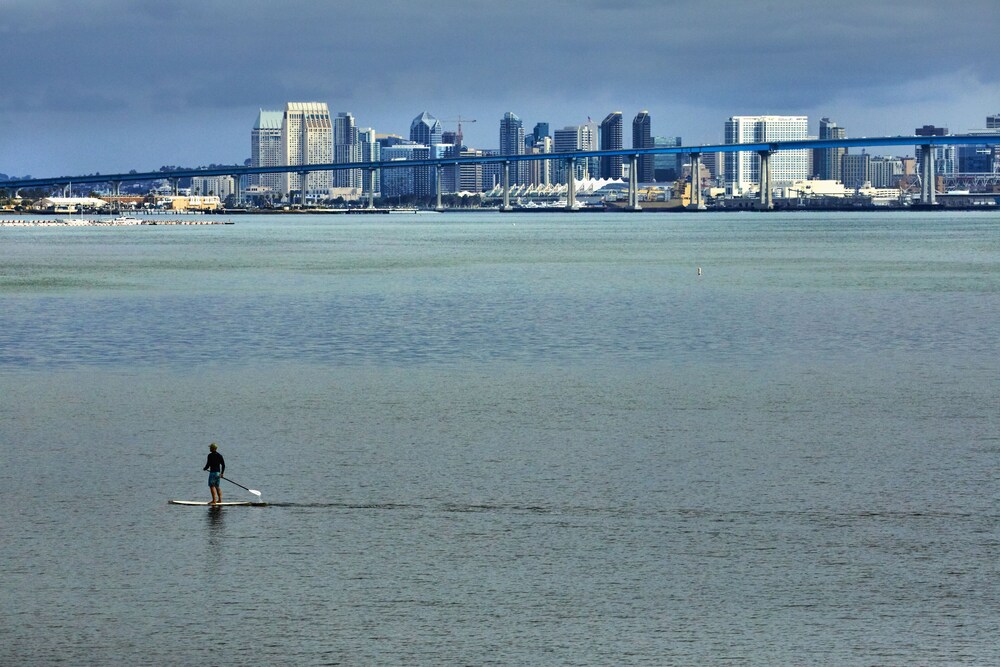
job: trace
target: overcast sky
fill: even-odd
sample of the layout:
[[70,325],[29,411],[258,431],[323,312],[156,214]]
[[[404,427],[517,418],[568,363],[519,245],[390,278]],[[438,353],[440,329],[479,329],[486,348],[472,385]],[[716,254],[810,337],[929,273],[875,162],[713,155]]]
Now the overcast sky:
[[446,131],[459,116],[478,121],[463,125],[467,145],[497,148],[500,117],[508,110],[522,117],[527,133],[540,120],[556,129],[622,110],[626,119],[625,143],[630,145],[630,121],[641,108],[651,111],[653,135],[681,136],[686,145],[722,143],[724,122],[731,115],[808,114],[813,135],[821,116],[829,116],[854,136],[910,134],[917,125],[936,124],[960,132],[984,126],[986,114],[1000,113],[1000,4],[995,0],[798,0],[464,0],[442,1],[364,0],[0,0],[0,50],[3,72],[0,103],[0,173],[36,177],[242,162],[250,156],[250,131],[259,108],[282,109],[286,101],[327,101],[332,112],[351,111],[360,126],[407,136],[410,120],[425,109],[443,121]]

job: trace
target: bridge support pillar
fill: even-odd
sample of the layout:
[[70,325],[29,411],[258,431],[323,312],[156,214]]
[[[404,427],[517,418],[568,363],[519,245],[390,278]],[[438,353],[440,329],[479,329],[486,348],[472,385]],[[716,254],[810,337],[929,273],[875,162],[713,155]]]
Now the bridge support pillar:
[[110,182],[112,193],[114,200],[113,204],[111,208],[114,212],[119,212],[122,210],[121,193],[121,181],[114,181]]
[[575,197],[575,158],[570,157],[566,159],[567,173],[567,192],[566,211],[575,211],[577,208]]
[[506,212],[512,211],[510,204],[510,161],[503,161],[503,171],[502,175],[503,181],[503,203],[500,210]]
[[72,185],[71,183],[67,183],[63,188],[63,197],[67,197],[67,198],[72,196]]
[[443,167],[439,163],[436,167],[436,205],[435,210],[439,212],[444,210],[442,203],[442,183]]
[[234,188],[233,197],[234,203],[238,206],[242,201],[242,190],[241,175],[237,174],[232,176],[234,184]]
[[629,183],[628,196],[628,202],[627,211],[638,212],[642,210],[639,204],[638,195],[638,167],[639,155],[630,155],[630,162]]
[[691,153],[691,195],[688,210],[699,211],[707,210],[703,199],[701,175],[701,153]]
[[309,172],[303,171],[299,172],[300,180],[300,198],[299,204],[304,208],[306,205],[306,201],[308,189],[308,178]]
[[179,194],[179,178],[170,178],[169,181],[171,189],[172,195],[177,197]]
[[936,206],[936,185],[935,164],[934,147],[928,144],[922,145],[921,166],[921,193],[920,204],[923,206]]
[[368,183],[368,202],[367,207],[370,211],[374,209],[375,181],[376,183],[375,174],[376,169],[372,168],[367,169]]
[[773,152],[769,150],[758,151],[760,158],[760,199],[758,203],[758,208],[762,210],[770,210],[774,208],[773,200],[772,183],[770,169],[770,158]]

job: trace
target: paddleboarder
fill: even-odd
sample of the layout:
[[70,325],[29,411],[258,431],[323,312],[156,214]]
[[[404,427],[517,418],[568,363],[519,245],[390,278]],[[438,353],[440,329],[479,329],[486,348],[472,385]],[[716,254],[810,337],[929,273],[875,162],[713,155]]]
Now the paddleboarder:
[[225,470],[225,462],[223,457],[217,450],[218,446],[214,442],[209,445],[210,453],[208,454],[207,461],[203,470],[209,471],[208,483],[212,496],[211,504],[217,504],[222,502],[222,495],[220,486],[220,482]]

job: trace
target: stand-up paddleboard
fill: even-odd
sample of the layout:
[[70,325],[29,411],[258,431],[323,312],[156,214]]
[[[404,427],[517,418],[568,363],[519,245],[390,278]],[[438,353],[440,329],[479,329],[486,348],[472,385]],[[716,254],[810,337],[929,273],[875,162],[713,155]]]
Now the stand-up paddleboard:
[[213,503],[205,501],[173,500],[169,500],[167,503],[172,504],[188,506],[228,507],[239,506],[253,506],[258,507],[267,506],[267,503],[263,502],[255,502],[243,501],[231,502]]

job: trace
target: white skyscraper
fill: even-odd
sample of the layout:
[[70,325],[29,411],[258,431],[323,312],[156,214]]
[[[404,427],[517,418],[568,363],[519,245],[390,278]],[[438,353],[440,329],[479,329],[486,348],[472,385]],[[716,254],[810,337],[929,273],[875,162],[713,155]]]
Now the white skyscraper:
[[[282,135],[283,111],[266,111],[262,109],[252,130],[251,137],[251,167],[271,167],[284,165]],[[274,193],[280,192],[282,185],[282,175],[273,173],[252,175],[248,179],[248,186],[262,188]]]
[[[725,144],[756,143],[786,140],[808,140],[808,118],[804,116],[732,116],[725,124]],[[752,151],[726,153],[725,168],[726,195],[740,196],[760,184],[760,156]],[[769,164],[772,186],[786,185],[798,180],[808,180],[811,170],[811,150],[780,150],[771,155]]]
[[[597,125],[591,122],[586,124],[577,126],[568,126],[560,130],[555,130],[554,135],[553,150],[557,153],[565,152],[598,150],[598,132]],[[574,166],[575,177],[578,180],[596,175],[590,171],[591,167],[591,160],[585,158],[576,160]],[[560,161],[553,165],[555,173],[554,177],[558,183],[565,183],[569,181],[564,162]]]
[[[282,141],[284,164],[289,166],[315,164],[333,164],[333,130],[330,112],[326,103],[311,102],[307,103],[289,102],[286,106],[283,117],[282,132]],[[328,171],[308,173],[308,183],[303,187],[299,173],[289,173],[284,176],[284,191],[286,195],[293,191],[304,190],[306,199],[321,199],[327,197],[333,185],[332,173]]]

